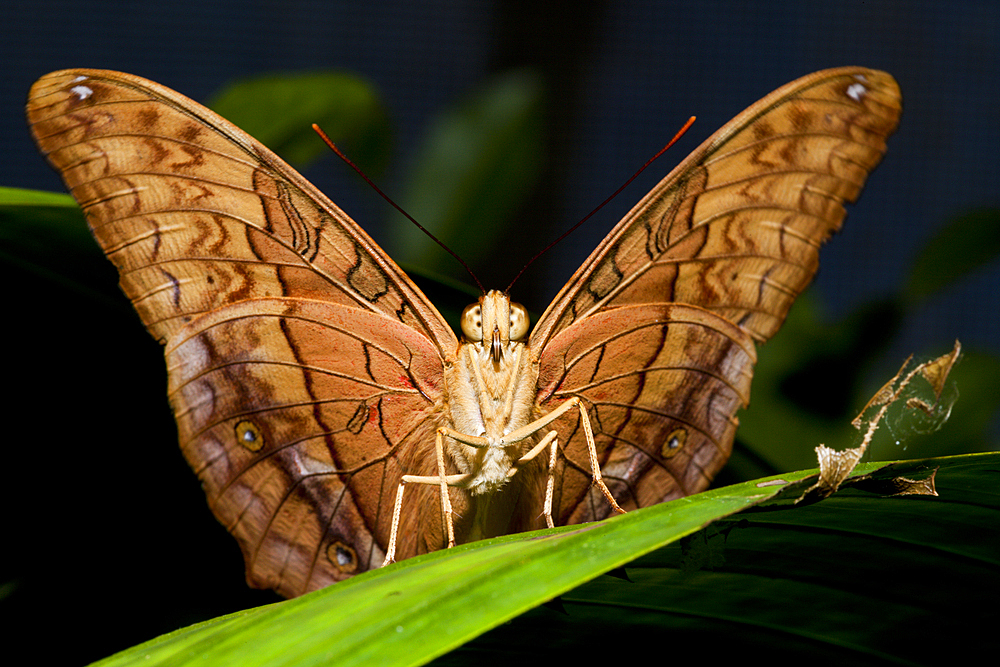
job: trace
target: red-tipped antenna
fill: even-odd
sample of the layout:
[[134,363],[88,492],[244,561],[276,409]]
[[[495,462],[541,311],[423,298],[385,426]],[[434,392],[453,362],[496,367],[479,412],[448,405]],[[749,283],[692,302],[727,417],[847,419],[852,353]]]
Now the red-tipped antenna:
[[522,268],[506,288],[505,293],[509,293],[513,285],[531,264],[574,231],[579,227],[620,193],[637,177],[677,141],[691,126],[697,118],[693,115],[688,120],[669,142],[639,169],[621,186],[612,194],[578,222],[543,249],[534,255]]
[[456,259],[472,278],[484,295],[486,291],[478,278],[467,264],[459,256],[419,223],[408,213],[398,205],[387,195],[357,166],[335,145],[318,125],[314,123],[312,128],[333,152],[358,173],[377,193],[425,234]]

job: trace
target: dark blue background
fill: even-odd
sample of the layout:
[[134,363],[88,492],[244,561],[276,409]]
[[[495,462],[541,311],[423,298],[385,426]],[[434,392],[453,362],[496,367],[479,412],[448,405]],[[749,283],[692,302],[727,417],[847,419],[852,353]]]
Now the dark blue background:
[[[846,64],[887,69],[899,80],[904,96],[903,124],[842,233],[824,251],[817,286],[833,317],[892,289],[902,281],[915,252],[947,219],[971,208],[1000,204],[1000,11],[996,2],[839,2],[835,3],[639,2],[316,2],[40,2],[0,8],[2,80],[0,184],[61,190],[61,183],[36,153],[25,130],[20,103],[32,81],[47,71],[67,67],[99,67],[140,74],[202,101],[230,79],[262,72],[328,67],[352,70],[374,82],[385,97],[396,131],[395,171],[384,178],[385,189],[394,192],[393,174],[413,158],[430,117],[491,74],[513,65],[542,65],[550,74],[555,108],[564,120],[552,159],[557,168],[547,241],[589,211],[664,143],[688,114],[698,115],[698,123],[677,148],[538,269],[546,275],[535,297],[518,295],[540,310],[618,218],[684,154],[739,111],[780,85],[814,70]],[[898,352],[945,350],[956,336],[968,346],[985,346],[1000,352],[1000,267],[995,265],[961,287],[938,297],[906,327]],[[386,217],[383,203],[344,185],[347,171],[333,159],[310,177],[380,241],[378,222]],[[543,239],[524,239],[524,253],[540,246]],[[520,267],[523,258],[515,253],[510,265]]]
[[[270,2],[64,2],[41,0],[0,7],[0,185],[63,191],[61,183],[37,153],[25,127],[22,104],[31,82],[48,71],[69,67],[108,68],[139,74],[202,101],[229,80],[268,71],[326,68],[348,69],[374,82],[383,94],[397,132],[393,167],[381,182],[390,194],[421,141],[430,118],[488,77],[512,66],[537,66],[546,72],[558,125],[553,144],[551,194],[541,199],[537,237],[506,244],[513,272],[538,248],[589,211],[670,138],[689,114],[700,118],[681,144],[543,263],[534,282],[521,283],[517,297],[539,312],[612,225],[675,163],[727,120],[768,92],[797,77],[828,66],[861,65],[891,71],[904,91],[904,114],[900,128],[840,235],[824,249],[817,288],[830,318],[896,289],[920,246],[951,218],[975,207],[1000,206],[1000,5],[996,2],[731,2],[330,2],[285,0]],[[63,453],[105,435],[119,397],[106,397],[107,412],[88,423],[61,422],[60,402],[71,403],[85,378],[72,378],[77,328],[106,326],[104,322],[65,322],[65,348],[52,351],[55,359],[66,357],[65,374],[51,376],[45,427],[4,446],[18,448],[24,468],[4,470],[27,484],[16,494],[5,494],[3,511],[17,528],[5,538],[5,553],[19,572],[3,605],[8,651],[51,623],[68,625],[54,645],[34,645],[75,665],[203,617],[270,599],[244,591],[235,544],[214,524],[195,488],[186,493],[203,509],[157,516],[142,495],[153,495],[169,510],[175,489],[146,488],[146,470],[125,473],[113,489],[105,478],[70,480],[73,470]],[[910,352],[941,355],[957,337],[968,347],[1000,351],[1000,267],[995,264],[937,297],[909,320],[885,363],[896,365]],[[308,176],[389,249],[376,223],[386,217],[384,203],[353,185],[344,166],[331,158]],[[116,512],[149,513],[148,523],[118,542],[123,524]],[[163,453],[162,463],[196,484],[175,451]],[[213,584],[246,594],[237,601],[218,604]],[[80,500],[94,493],[108,499],[102,511]],[[211,540],[227,551],[224,560],[206,555]],[[148,428],[170,430],[165,400],[160,420]],[[3,317],[8,340],[18,340],[13,318]],[[137,450],[145,447],[145,432],[124,440]],[[173,567],[200,571],[204,579],[171,573]],[[189,532],[189,543],[166,531],[170,527]],[[91,612],[94,604],[107,604],[112,611]]]

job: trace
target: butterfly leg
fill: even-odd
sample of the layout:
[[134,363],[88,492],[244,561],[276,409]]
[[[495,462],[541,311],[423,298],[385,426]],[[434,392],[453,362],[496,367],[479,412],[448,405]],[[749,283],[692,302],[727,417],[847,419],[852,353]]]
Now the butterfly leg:
[[556,462],[557,452],[556,431],[549,431],[534,448],[517,460],[507,473],[508,479],[518,472],[518,466],[532,460],[547,448],[551,449],[548,467],[548,476],[545,500],[543,507],[543,514],[548,528],[554,527],[551,510],[554,487],[554,470]]
[[444,475],[443,433],[439,432],[437,438],[438,475],[429,476],[403,475],[397,488],[397,492],[393,511],[389,541],[386,551],[386,556],[382,564],[383,567],[395,561],[395,553],[405,484],[412,483],[440,485],[442,497],[442,514],[446,523],[446,529],[449,541],[448,548],[455,545],[452,510],[447,487],[460,485],[471,476],[467,474]]
[[397,533],[405,485],[405,483],[402,478],[397,488],[391,524],[390,536],[386,551],[386,555],[381,567],[383,567],[395,561],[394,557],[396,548]]
[[444,448],[443,444],[444,434],[443,429],[439,428],[436,435],[436,452],[439,482],[441,497],[441,505],[442,517],[446,525],[446,532],[448,540],[447,547],[451,548],[455,546],[455,542],[453,518],[453,511],[448,490],[448,485],[446,480],[445,469]]
[[586,439],[593,473],[593,484],[597,485],[613,510],[620,514],[626,512],[619,506],[608,488],[601,477],[600,467],[597,455],[596,444],[593,434],[592,426],[587,412],[583,405],[582,401],[576,398],[579,409]]
[[545,517],[548,528],[554,527],[552,515],[552,508],[554,491],[555,469],[557,458],[557,443],[554,436],[556,432],[552,430],[553,435],[548,470],[548,475],[545,498],[543,506],[543,513]]
[[579,410],[581,423],[583,427],[592,469],[592,483],[598,487],[613,510],[618,513],[626,513],[618,504],[602,479],[592,427],[589,416],[580,398],[575,396],[560,405],[556,409],[533,422],[513,431],[501,439],[501,444],[509,444],[519,441],[544,428],[567,412],[575,408]]

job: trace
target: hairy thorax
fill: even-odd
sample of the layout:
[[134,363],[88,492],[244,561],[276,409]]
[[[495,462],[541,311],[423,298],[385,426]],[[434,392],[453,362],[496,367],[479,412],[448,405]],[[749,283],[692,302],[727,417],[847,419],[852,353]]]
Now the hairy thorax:
[[502,437],[534,420],[534,402],[538,372],[538,361],[524,343],[509,341],[502,345],[499,361],[495,361],[489,344],[481,341],[461,343],[456,359],[448,367],[445,374],[452,427],[460,433],[487,438],[490,444],[485,447],[477,447],[459,442],[451,438],[446,438],[446,452],[461,472],[472,475],[465,487],[474,495],[487,493],[498,489],[506,483],[513,464],[538,441],[534,436],[506,446],[501,442]]

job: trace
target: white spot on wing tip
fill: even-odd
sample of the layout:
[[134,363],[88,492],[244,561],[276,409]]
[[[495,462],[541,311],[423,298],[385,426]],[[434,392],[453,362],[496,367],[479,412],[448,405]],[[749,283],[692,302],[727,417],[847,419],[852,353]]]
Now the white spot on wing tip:
[[93,90],[87,86],[78,85],[74,86],[70,89],[70,92],[76,95],[79,100],[85,100],[93,94]]
[[854,100],[860,102],[866,93],[867,91],[866,87],[859,83],[849,85],[846,92],[849,97]]
[[80,75],[73,79],[71,83],[78,83],[87,79],[89,77],[83,76],[85,75]]

